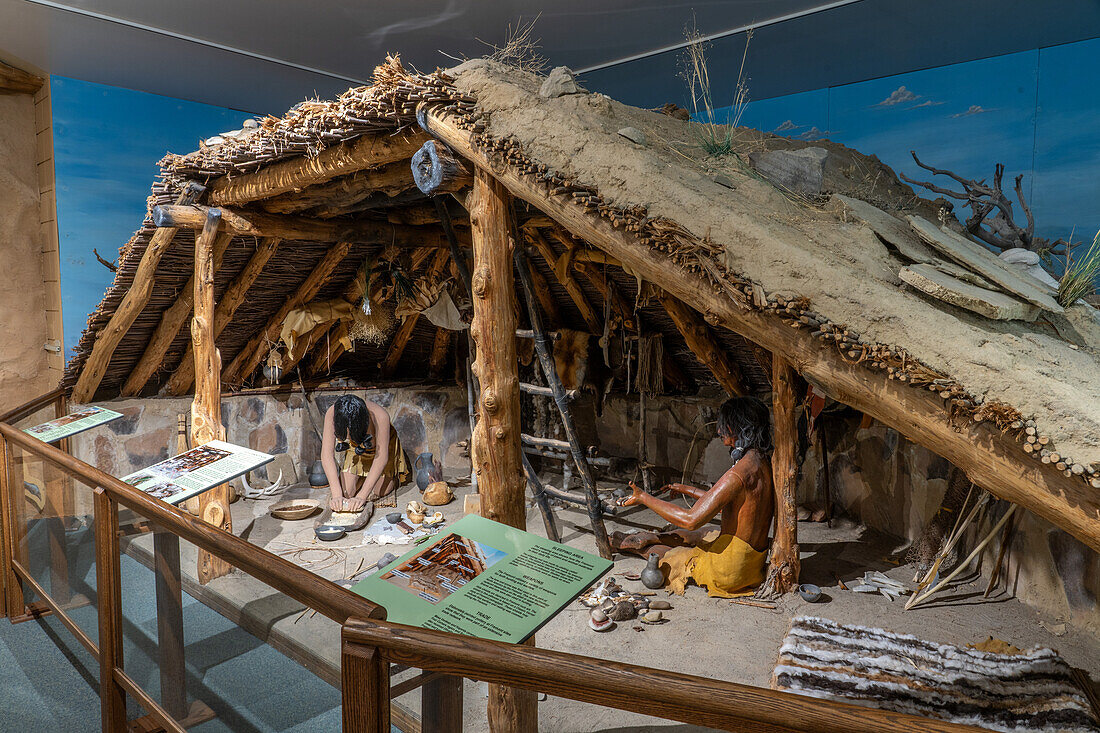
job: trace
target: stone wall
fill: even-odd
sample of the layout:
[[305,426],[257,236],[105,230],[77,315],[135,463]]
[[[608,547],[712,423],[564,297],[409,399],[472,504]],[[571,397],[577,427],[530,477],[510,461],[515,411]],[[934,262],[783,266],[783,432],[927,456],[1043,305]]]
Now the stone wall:
[[[469,438],[465,391],[454,387],[404,387],[378,390],[317,391],[311,394],[312,416],[319,430],[325,410],[342,394],[357,394],[386,408],[407,451],[413,459],[421,452],[430,451],[443,458],[447,467],[457,472],[469,472],[469,463],[456,444]],[[123,413],[124,417],[73,439],[73,454],[114,476],[122,476],[161,460],[176,452],[177,414],[190,414],[191,398],[145,398],[96,403]],[[263,394],[228,396],[222,400],[222,417],[228,441],[267,453],[289,453],[294,460],[299,480],[304,480],[313,461],[319,458],[320,442],[304,409],[301,393]]]

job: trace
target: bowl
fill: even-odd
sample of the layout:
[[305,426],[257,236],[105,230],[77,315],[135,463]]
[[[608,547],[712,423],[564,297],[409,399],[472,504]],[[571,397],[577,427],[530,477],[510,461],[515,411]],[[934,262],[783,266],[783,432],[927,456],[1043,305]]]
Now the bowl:
[[320,508],[321,504],[318,500],[308,499],[289,499],[277,503],[271,506],[270,511],[271,515],[284,520],[299,520],[308,517]]
[[403,516],[401,512],[391,512],[386,515],[386,519],[389,523],[394,525],[401,521],[402,517]]
[[807,583],[799,586],[798,591],[801,597],[808,602],[815,603],[821,599],[822,593],[820,588],[816,585]]
[[315,527],[315,534],[317,538],[323,541],[332,541],[340,539],[346,535],[346,527],[339,525],[333,525],[328,524]]

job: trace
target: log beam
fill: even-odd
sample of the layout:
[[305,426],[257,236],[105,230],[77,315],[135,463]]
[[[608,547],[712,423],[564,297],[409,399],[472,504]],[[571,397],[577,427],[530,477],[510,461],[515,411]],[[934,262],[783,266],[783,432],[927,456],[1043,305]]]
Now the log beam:
[[292,310],[312,300],[337,266],[343,261],[352,246],[350,242],[342,242],[329,249],[305,280],[284,303],[263,328],[252,337],[222,374],[222,381],[228,384],[240,384],[251,375],[278,338],[283,322]]
[[578,309],[590,332],[596,334],[601,334],[603,330],[602,325],[598,316],[574,278],[567,276],[563,279],[555,269],[557,257],[552,247],[539,230],[529,228],[524,230],[528,238],[538,251],[562,286],[564,287]]
[[[362,242],[395,245],[399,247],[447,247],[441,228],[413,227],[369,220],[335,222],[319,219],[245,211],[221,208],[223,228],[236,236],[272,237],[287,240],[322,242]],[[202,229],[208,207],[196,206],[155,206],[152,211],[153,222],[159,227]]]
[[[419,320],[420,313],[409,314],[401,325],[392,340],[386,357],[382,366],[382,377],[387,378],[392,376],[413,332]],[[449,260],[449,251],[442,250],[437,253],[430,267],[423,277],[430,283],[436,280]]]
[[[221,418],[221,384],[219,378],[221,359],[214,340],[213,325],[215,306],[214,281],[214,242],[218,235],[220,211],[212,208],[208,213],[207,222],[195,244],[193,287],[194,316],[191,325],[191,332],[197,378],[195,394],[191,410],[191,442],[195,447],[213,440],[224,440],[225,432]],[[227,531],[232,531],[228,487],[221,485],[199,495],[199,514],[200,518]],[[201,585],[227,574],[231,568],[227,562],[200,548],[198,558],[198,575]]]
[[308,369],[308,375],[315,376],[323,371],[327,373],[335,362],[345,351],[343,343],[348,337],[348,326],[347,322],[341,322],[329,335],[324,348],[318,349]]
[[44,79],[21,69],[16,68],[0,62],[0,94],[35,94],[45,83]]
[[[215,341],[230,322],[238,307],[243,303],[250,288],[278,247],[280,239],[268,238],[260,241],[253,255],[225,292],[217,305],[214,318],[214,335]],[[162,392],[167,395],[179,396],[186,393],[194,382],[194,370],[193,345],[189,344],[182,360],[176,370],[165,383]]]
[[[164,358],[180,330],[192,315],[195,290],[193,275],[182,288],[173,304],[165,310],[139,361],[124,384],[121,393],[122,398],[137,395],[157,371],[162,368]],[[233,235],[223,232],[217,236],[213,246],[214,269],[216,273],[220,268],[224,253],[233,240]]]
[[279,214],[289,214],[324,206],[332,208],[351,207],[361,202],[373,194],[378,193],[393,197],[415,187],[412,174],[405,162],[400,161],[362,171],[295,192],[264,200],[258,205],[266,211]]
[[773,429],[775,449],[772,460],[772,467],[775,498],[775,531],[771,546],[768,575],[758,592],[759,597],[776,597],[792,591],[797,587],[800,569],[800,562],[797,538],[797,511],[796,502],[798,455],[798,426],[797,401],[795,385],[796,375],[790,364],[776,355],[773,359],[772,381],[773,385]]
[[660,302],[683,337],[687,345],[700,361],[709,369],[726,392],[732,396],[744,396],[746,392],[739,368],[721,349],[711,330],[699,314],[683,302],[663,290],[659,297]]
[[417,188],[426,195],[435,195],[447,193],[455,193],[472,185],[472,174],[465,161],[457,156],[448,147],[431,138],[411,157],[411,174]]
[[417,132],[407,131],[396,135],[388,134],[364,135],[328,148],[315,156],[303,156],[273,163],[254,173],[220,178],[211,183],[208,200],[214,206],[239,205],[295,191],[368,168],[409,158],[428,138]]
[[[154,284],[156,270],[162,257],[171,245],[178,229],[174,227],[164,227],[153,233],[138,265],[131,285],[105,327],[101,330],[83,367],[70,396],[72,402],[85,403],[91,400],[105,375],[116,348],[149,301]],[[196,184],[189,184],[177,199],[177,205],[186,206],[196,199],[204,189]],[[205,223],[205,218],[198,226],[193,228],[201,229]]]
[[437,328],[432,350],[429,361],[429,376],[433,379],[439,379],[442,375],[451,342],[451,331],[444,328]]
[[1070,533],[1093,548],[1100,551],[1100,496],[1077,477],[1065,477],[1056,467],[1027,459],[1012,436],[1003,434],[990,422],[955,425],[944,401],[933,393],[888,378],[885,372],[846,362],[836,349],[816,340],[808,329],[789,327],[776,315],[740,307],[726,295],[718,293],[703,276],[670,265],[667,256],[645,245],[634,234],[613,228],[611,222],[573,203],[548,196],[545,186],[517,168],[493,163],[472,143],[472,134],[431,110],[424,117],[429,131],[482,170],[490,170],[511,194],[542,210],[574,235],[612,255],[644,279],[661,283],[665,289],[706,316],[708,321],[729,328],[790,362],[798,372],[828,392],[833,398],[875,418],[963,469],[971,480],[998,497],[1019,504]]
[[[470,209],[474,258],[472,277],[473,303],[472,337],[477,347],[473,369],[481,388],[478,400],[479,416],[473,435],[473,452],[480,496],[482,516],[521,529],[526,529],[525,483],[520,446],[519,383],[515,333],[517,325],[512,303],[514,296],[512,245],[509,237],[511,200],[504,188],[491,175],[479,170],[475,175]],[[522,732],[537,730],[537,702],[534,693],[491,684],[489,693],[488,714],[490,731]]]

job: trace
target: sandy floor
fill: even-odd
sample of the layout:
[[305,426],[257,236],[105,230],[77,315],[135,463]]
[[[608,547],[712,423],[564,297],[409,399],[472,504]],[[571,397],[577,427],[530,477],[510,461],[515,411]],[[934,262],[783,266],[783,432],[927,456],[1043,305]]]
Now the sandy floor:
[[[780,643],[793,616],[813,615],[913,634],[937,642],[960,644],[980,641],[992,635],[1021,647],[1048,646],[1059,650],[1068,661],[1100,679],[1100,639],[1067,625],[1065,634],[1057,637],[1045,627],[1057,628],[1062,619],[1045,618],[1001,590],[988,599],[982,598],[986,580],[974,574],[935,601],[906,613],[901,602],[840,590],[835,576],[848,581],[873,568],[899,580],[912,581],[913,569],[888,562],[896,541],[842,521],[831,530],[822,524],[799,523],[804,580],[822,586],[826,599],[813,605],[792,594],[780,600],[776,610],[737,606],[729,601],[709,598],[703,590],[692,586],[684,597],[670,597],[674,609],[664,612],[669,621],[657,627],[626,622],[609,632],[597,634],[587,627],[587,609],[574,602],[536,635],[539,647],[767,687]],[[227,613],[239,612],[273,642],[330,680],[339,662],[337,625],[318,616],[301,615],[301,606],[246,576],[236,573],[206,586]],[[399,555],[408,547],[362,545],[361,531],[336,542],[322,543],[313,538],[313,519],[281,521],[266,513],[272,501],[240,501],[232,506],[235,531],[278,554],[302,547],[337,549],[343,556],[334,564],[327,553],[312,553],[321,560],[304,566],[333,581],[353,572],[363,558],[368,565],[389,549]],[[684,731],[696,729],[625,712],[553,698],[539,705],[541,731],[647,730]],[[573,508],[559,508],[556,512],[565,543],[594,553],[595,549],[584,513]],[[465,688],[466,731],[485,730],[485,686],[468,681]],[[629,510],[627,515],[609,523],[609,530],[660,526],[660,520],[646,510]],[[456,500],[442,509],[449,523],[462,517],[462,496],[468,489],[460,486]],[[645,561],[630,557],[617,560],[613,573],[641,570]],[[539,513],[532,507],[528,514],[529,531],[544,535]],[[193,549],[184,544],[184,575],[194,572]],[[419,709],[419,693],[413,692],[397,700],[411,710]],[[411,485],[399,491],[399,508],[419,495]],[[288,490],[287,496],[323,496],[304,487]],[[642,589],[640,582],[618,578],[627,589]]]

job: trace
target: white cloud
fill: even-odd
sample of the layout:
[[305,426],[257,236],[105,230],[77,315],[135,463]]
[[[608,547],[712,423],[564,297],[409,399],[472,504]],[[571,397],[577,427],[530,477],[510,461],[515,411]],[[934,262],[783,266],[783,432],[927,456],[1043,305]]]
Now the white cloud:
[[814,126],[808,130],[796,136],[799,139],[809,141],[819,140],[825,137],[830,131],[821,131],[818,127]]
[[875,105],[880,107],[887,106],[892,106],[903,103],[916,101],[921,98],[921,95],[916,94],[902,85],[895,90],[891,92],[889,96]]
[[803,126],[799,125],[796,125],[792,120],[788,119],[776,127],[773,132],[779,133],[797,129]]
[[965,111],[951,115],[952,118],[957,118],[981,114],[993,111],[994,110],[984,108],[979,105],[972,105]]
[[945,103],[941,101],[925,100],[925,101],[915,105],[905,108],[908,110],[932,106],[939,106]]

